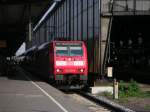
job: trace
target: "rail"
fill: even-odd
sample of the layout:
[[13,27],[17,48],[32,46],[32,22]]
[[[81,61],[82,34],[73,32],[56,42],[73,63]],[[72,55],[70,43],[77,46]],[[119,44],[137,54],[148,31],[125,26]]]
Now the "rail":
[[110,100],[109,100],[106,98],[102,96],[99,96],[93,95],[90,93],[82,91],[77,92],[75,93],[78,94],[82,96],[91,101],[95,102],[96,104],[106,108],[111,111],[114,112],[135,112],[135,111],[123,106],[116,103]]

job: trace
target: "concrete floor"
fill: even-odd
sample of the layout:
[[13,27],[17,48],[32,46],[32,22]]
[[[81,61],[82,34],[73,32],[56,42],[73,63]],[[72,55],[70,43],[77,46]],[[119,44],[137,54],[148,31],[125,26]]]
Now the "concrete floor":
[[31,76],[29,80],[29,78],[27,73],[23,73],[25,72],[20,68],[16,68],[18,69],[16,74],[14,75],[8,74],[10,75],[4,76],[0,75],[0,112],[102,112],[105,110],[103,109],[97,111],[89,108],[88,105],[75,101],[75,99],[64,93],[60,91],[48,84],[36,78]]

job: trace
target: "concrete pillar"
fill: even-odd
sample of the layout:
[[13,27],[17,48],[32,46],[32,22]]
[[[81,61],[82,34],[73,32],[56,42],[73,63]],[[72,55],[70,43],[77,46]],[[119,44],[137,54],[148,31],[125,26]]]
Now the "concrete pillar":
[[103,69],[104,71],[103,63],[104,65],[104,61],[106,54],[105,56],[106,48],[106,47],[108,40],[107,40],[110,35],[110,32],[109,31],[111,27],[110,20],[111,22],[111,17],[109,16],[105,16],[107,17],[101,17],[101,39],[100,43],[101,47],[100,46],[101,50],[101,75],[105,74],[104,73]]
[[31,15],[31,4],[29,4],[29,19],[28,30],[29,36],[28,34],[29,38],[29,43],[32,39],[32,28]]
[[111,0],[101,0],[101,13],[104,14],[102,13],[108,14],[110,10],[110,3],[113,1]]
[[29,43],[32,39],[32,24],[30,19],[29,21],[29,25],[28,23],[29,31],[28,29],[29,35]]

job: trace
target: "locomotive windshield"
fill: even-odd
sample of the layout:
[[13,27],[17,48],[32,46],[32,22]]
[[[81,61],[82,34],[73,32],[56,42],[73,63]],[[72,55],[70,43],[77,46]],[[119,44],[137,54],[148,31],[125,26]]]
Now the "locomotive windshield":
[[83,53],[82,44],[78,44],[70,43],[66,44],[68,43],[56,43],[56,55],[59,56],[83,56]]
[[70,56],[82,56],[83,54],[82,46],[72,45],[68,48],[70,48]]
[[68,56],[69,52],[68,51],[68,46],[64,45],[59,45],[57,46],[56,47],[56,55],[59,56]]

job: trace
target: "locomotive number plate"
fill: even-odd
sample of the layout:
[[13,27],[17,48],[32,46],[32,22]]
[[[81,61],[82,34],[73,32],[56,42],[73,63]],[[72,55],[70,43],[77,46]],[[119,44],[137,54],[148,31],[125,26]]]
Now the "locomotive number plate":
[[73,63],[74,62],[71,61],[67,62],[67,65],[73,65]]

